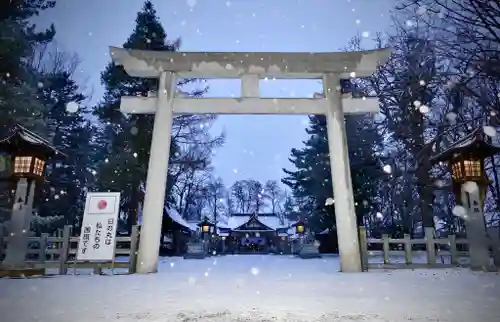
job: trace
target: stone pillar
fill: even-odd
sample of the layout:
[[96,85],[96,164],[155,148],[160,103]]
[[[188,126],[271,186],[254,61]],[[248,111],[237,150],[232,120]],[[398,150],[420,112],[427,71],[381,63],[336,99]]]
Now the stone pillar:
[[35,188],[36,184],[34,180],[29,183],[27,178],[20,178],[17,184],[16,192],[9,227],[9,235],[6,256],[4,263],[6,266],[19,267],[23,267],[25,263],[28,246],[28,242],[32,213]]
[[473,270],[488,270],[490,265],[489,246],[489,240],[486,232],[484,215],[483,210],[483,202],[482,202],[479,189],[477,189],[472,193],[465,191],[462,185],[461,196],[462,204],[467,207],[468,213],[468,217],[465,221],[467,234],[467,238],[469,243],[469,248],[470,268]]
[[142,221],[137,266],[137,272],[142,274],[153,273],[157,271],[161,233],[167,177],[171,139],[171,134],[173,119],[173,108],[176,85],[176,78],[174,73],[169,72],[162,72],[159,78],[159,87],[157,95],[157,105],[151,144],[149,162],[147,174],[146,188],[142,213],[143,214]]
[[323,79],[324,93],[329,105],[326,117],[331,171],[334,197],[339,250],[341,271],[344,272],[362,272],[357,226],[350,169],[344,114],[342,104],[342,98],[340,92],[340,80],[338,76],[334,74],[326,74]]

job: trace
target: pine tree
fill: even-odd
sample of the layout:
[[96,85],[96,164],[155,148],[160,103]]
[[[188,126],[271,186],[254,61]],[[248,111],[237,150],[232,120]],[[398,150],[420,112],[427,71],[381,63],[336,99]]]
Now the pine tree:
[[[139,189],[140,185],[145,182],[154,119],[153,115],[136,114],[125,116],[119,110],[121,96],[147,96],[148,92],[157,91],[158,81],[154,79],[135,78],[127,75],[123,68],[110,63],[102,74],[101,79],[106,91],[102,103],[95,109],[95,113],[105,126],[100,138],[107,156],[99,168],[98,181],[100,189],[104,191],[109,190],[122,192],[122,209],[128,216],[128,229],[136,222],[138,206],[142,195]],[[146,1],[142,9],[137,15],[135,29],[124,44],[123,48],[163,51],[177,51],[180,45],[180,41],[168,42],[166,33],[161,24],[151,1]],[[181,116],[176,119],[180,120],[185,124],[196,122],[206,122],[209,118],[201,116]],[[173,136],[171,146],[171,159],[180,153],[180,147]],[[174,179],[169,172],[167,192],[168,197],[174,183]],[[180,81],[179,85],[190,83],[195,80],[185,79]],[[193,93],[191,95],[200,95],[202,91]]]
[[64,154],[48,160],[46,181],[41,192],[42,202],[38,212],[42,216],[64,216],[66,224],[73,224],[76,218],[82,215],[85,201],[85,192],[92,183],[93,176],[89,169],[92,162],[90,158],[93,154],[93,146],[92,141],[94,129],[90,122],[85,119],[85,112],[82,108],[77,111],[68,111],[66,106],[69,102],[81,105],[85,98],[79,91],[78,86],[68,71],[59,71],[45,75],[44,86],[41,90],[45,108],[45,118],[52,124],[56,124],[49,130],[53,145]]
[[332,227],[335,221],[334,208],[325,206],[326,199],[332,197],[331,178],[329,164],[329,153],[326,126],[326,118],[323,116],[309,116],[310,125],[306,132],[311,136],[305,143],[305,147],[301,149],[292,149],[290,160],[297,170],[296,171],[283,169],[287,176],[281,181],[286,185],[290,187],[301,211],[308,215],[309,224],[315,228]]
[[38,44],[50,42],[56,33],[53,26],[42,32],[37,32],[34,25],[29,22],[30,18],[39,14],[39,12],[55,6],[55,1],[37,0],[12,0],[10,1],[2,1],[0,5],[0,137],[12,124],[20,123],[42,135],[44,125],[40,118],[41,112],[39,103],[37,99],[38,84],[40,79],[39,75],[29,63]]
[[[334,206],[325,204],[328,198],[333,198],[327,132],[325,116],[310,116],[310,125],[306,132],[311,136],[305,143],[305,147],[301,149],[292,149],[290,160],[297,170],[289,170],[283,169],[287,176],[281,182],[290,187],[302,213],[307,214],[309,225],[314,228],[321,229],[333,227],[335,223]],[[346,116],[346,130],[348,134],[348,141],[354,197],[358,207],[357,212],[358,220],[360,224],[364,214],[368,212],[375,196],[375,179],[378,175],[379,170],[375,163],[373,147],[380,143],[380,137],[375,130],[369,131],[370,123],[364,117],[354,116]]]

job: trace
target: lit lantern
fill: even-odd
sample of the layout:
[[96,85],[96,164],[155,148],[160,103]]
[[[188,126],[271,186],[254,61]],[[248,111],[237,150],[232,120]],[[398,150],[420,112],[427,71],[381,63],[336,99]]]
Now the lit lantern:
[[8,170],[9,174],[5,173],[1,177],[6,177],[11,176],[19,178],[38,179],[43,178],[46,160],[53,155],[59,153],[50,144],[49,142],[37,135],[21,126],[18,125],[13,127],[8,136],[0,141],[0,149],[2,156],[0,170]]
[[456,142],[446,150],[431,158],[432,163],[445,163],[450,165],[454,191],[458,199],[460,200],[462,185],[468,182],[473,182],[478,185],[481,202],[483,204],[488,185],[492,183],[487,176],[484,165],[484,159],[492,156],[500,152],[500,147],[494,146],[487,142],[482,128],[478,128],[470,134]]
[[301,220],[300,220],[296,223],[295,224],[295,229],[297,234],[303,234],[305,231],[305,225],[303,221]]
[[197,225],[202,228],[201,229],[202,233],[205,234],[210,233],[212,227],[214,226],[213,223],[210,222],[207,217],[203,217],[205,218]]
[[11,236],[7,249],[7,253],[3,263],[9,266],[16,267],[24,267],[28,241],[32,211],[21,211],[24,209],[32,209],[38,183],[44,179],[44,169],[47,158],[60,153],[47,141],[34,133],[19,125],[16,125],[9,129],[7,136],[4,138],[0,138],[0,179],[6,180],[11,187],[16,189],[5,189],[11,193],[7,197],[12,203],[12,211],[10,220]]
[[[490,240],[486,231],[486,226],[484,212],[484,203],[488,187],[491,182],[488,177],[484,167],[484,159],[500,153],[500,148],[491,144],[483,132],[486,129],[478,128],[470,134],[454,143],[446,150],[430,159],[433,162],[446,163],[451,167],[452,181],[453,188],[457,201],[461,206],[460,208],[456,207],[454,214],[464,219],[467,235],[470,262],[469,267],[473,270],[489,270],[490,262],[490,252],[489,248]],[[495,253],[495,247],[492,247]]]
[[14,159],[13,175],[21,177],[42,177],[44,172],[45,160],[35,156],[15,156]]

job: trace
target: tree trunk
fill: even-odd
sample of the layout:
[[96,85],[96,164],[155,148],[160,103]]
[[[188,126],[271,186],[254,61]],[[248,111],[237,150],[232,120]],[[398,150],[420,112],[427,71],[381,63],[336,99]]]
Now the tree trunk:
[[430,159],[426,157],[424,157],[419,165],[417,169],[418,187],[418,191],[420,198],[420,215],[422,222],[423,227],[434,227],[432,200],[433,197],[429,182],[429,172],[431,168]]

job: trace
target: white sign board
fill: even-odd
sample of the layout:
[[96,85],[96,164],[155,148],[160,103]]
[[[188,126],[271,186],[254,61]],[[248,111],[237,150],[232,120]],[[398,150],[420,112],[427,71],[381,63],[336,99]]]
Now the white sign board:
[[120,192],[90,192],[87,193],[86,202],[77,254],[77,260],[82,261],[109,261],[113,260],[115,249],[115,240],[116,234],[120,200]]

